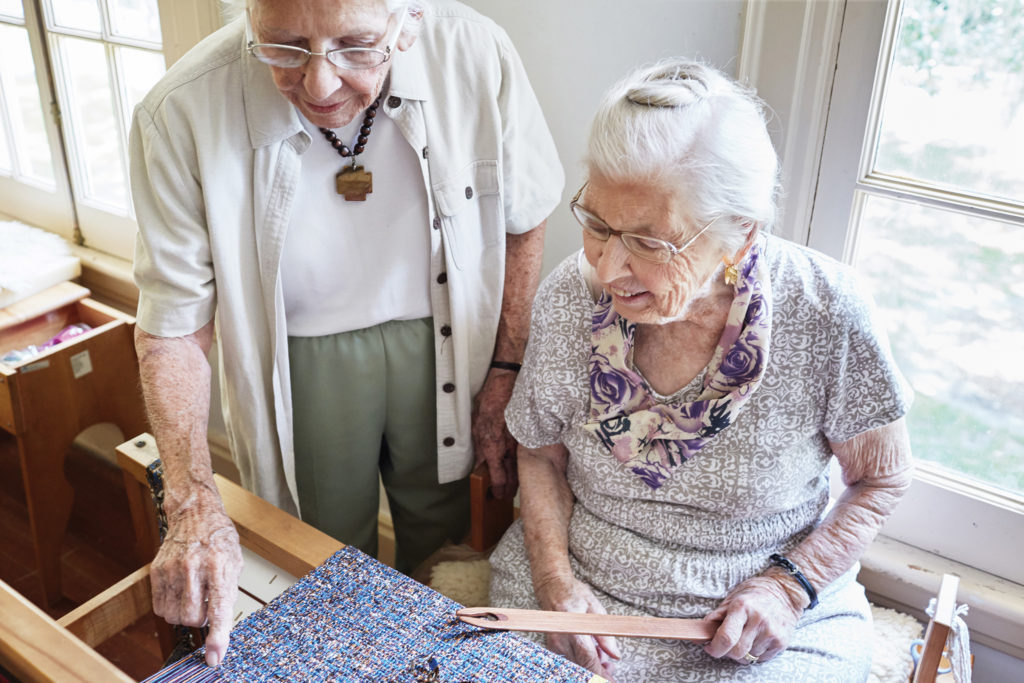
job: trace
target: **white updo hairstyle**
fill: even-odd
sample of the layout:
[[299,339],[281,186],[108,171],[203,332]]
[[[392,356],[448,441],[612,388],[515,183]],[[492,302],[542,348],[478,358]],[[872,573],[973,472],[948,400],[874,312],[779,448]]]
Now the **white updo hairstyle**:
[[681,194],[693,215],[693,220],[702,225],[721,215],[707,233],[719,241],[728,250],[740,249],[753,223],[760,224],[762,230],[770,231],[777,217],[778,160],[766,129],[765,106],[755,94],[713,68],[685,58],[670,58],[637,70],[608,90],[593,121],[588,142],[586,162],[590,175],[623,182],[648,181]]

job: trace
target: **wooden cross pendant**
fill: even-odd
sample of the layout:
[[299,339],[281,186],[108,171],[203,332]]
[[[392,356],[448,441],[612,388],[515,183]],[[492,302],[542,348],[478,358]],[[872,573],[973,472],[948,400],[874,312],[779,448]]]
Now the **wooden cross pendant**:
[[365,201],[367,194],[372,193],[372,173],[365,170],[363,166],[348,166],[336,174],[336,189],[338,194],[343,195],[346,201]]

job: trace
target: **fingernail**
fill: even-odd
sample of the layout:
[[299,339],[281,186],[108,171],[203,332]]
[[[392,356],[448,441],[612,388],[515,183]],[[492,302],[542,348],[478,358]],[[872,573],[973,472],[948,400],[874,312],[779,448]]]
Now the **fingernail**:
[[212,667],[218,666],[220,662],[220,658],[219,654],[215,652],[210,652],[212,653],[208,653],[207,660],[208,665]]

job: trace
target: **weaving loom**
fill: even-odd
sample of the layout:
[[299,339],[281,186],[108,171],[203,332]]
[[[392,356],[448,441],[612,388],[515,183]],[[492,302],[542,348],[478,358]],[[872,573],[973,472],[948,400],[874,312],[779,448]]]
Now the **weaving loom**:
[[[302,535],[334,541],[241,490],[215,476],[227,509],[238,529],[247,558],[248,590],[239,585],[240,599],[228,653],[218,668],[206,667],[203,647],[147,679],[147,683],[172,683],[222,681],[539,681],[594,682],[604,679],[528,641],[507,633],[480,630],[458,620],[455,613],[461,605],[351,547],[342,547],[306,574],[288,553],[270,553],[279,560],[288,560],[280,567],[249,551],[259,547],[266,551],[278,543],[256,533],[252,523],[293,531],[283,535],[294,540]],[[155,505],[148,508],[161,539],[164,533],[162,468],[150,435],[142,435],[118,448],[119,460],[128,477],[144,480]],[[270,584],[292,583],[288,572],[302,578],[274,598]],[[238,505],[238,493],[250,505]],[[263,511],[254,513],[253,505],[263,505]]]
[[[452,683],[464,681],[565,681],[599,683],[603,679],[538,646],[509,633],[479,629],[457,619],[458,603],[348,547],[216,474],[214,478],[227,513],[235,524],[247,561],[238,587],[242,595],[236,605],[236,622],[227,656],[218,668],[206,667],[202,647],[151,677],[146,681],[386,681]],[[65,615],[56,622],[0,581],[0,665],[23,681],[131,681],[90,647],[96,647],[152,610],[150,568],[147,564]],[[149,499],[152,493],[159,504],[161,486],[152,487],[160,458],[151,435],[143,433],[116,447],[142,556],[152,557],[160,538],[157,509]],[[175,649],[175,640],[163,622],[156,624],[165,657]]]
[[321,681],[328,680],[412,682],[417,681],[598,681],[602,679],[561,657],[509,633],[480,631],[459,621],[454,614],[461,605],[348,546],[261,609],[243,620],[232,632],[229,653],[217,669],[205,666],[201,649],[148,679],[146,683],[172,683],[222,681]]

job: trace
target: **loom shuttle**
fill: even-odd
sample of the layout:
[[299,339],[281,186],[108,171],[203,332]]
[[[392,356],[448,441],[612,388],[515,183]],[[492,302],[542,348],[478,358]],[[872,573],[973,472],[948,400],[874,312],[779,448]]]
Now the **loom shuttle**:
[[457,609],[456,616],[463,622],[477,627],[491,630],[522,631],[548,633],[567,633],[583,635],[605,635],[623,637],[640,637],[705,642],[711,640],[721,622],[708,620],[596,614],[486,607]]

